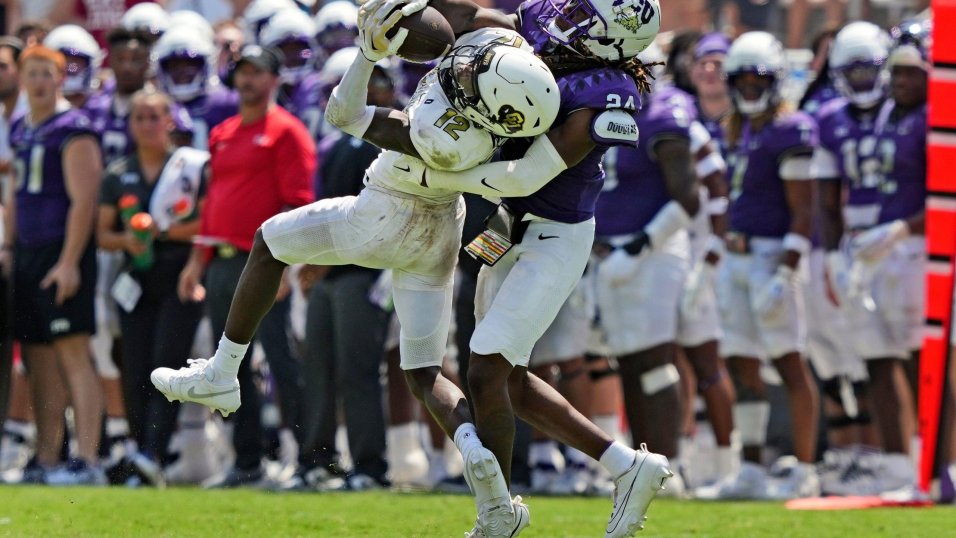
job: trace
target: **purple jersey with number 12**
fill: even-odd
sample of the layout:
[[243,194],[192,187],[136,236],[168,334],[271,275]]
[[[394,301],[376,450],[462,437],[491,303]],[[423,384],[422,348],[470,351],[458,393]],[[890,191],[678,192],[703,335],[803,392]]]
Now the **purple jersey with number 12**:
[[[602,158],[607,149],[623,142],[603,138],[592,129],[591,138],[598,145],[580,163],[564,171],[538,191],[528,197],[505,199],[510,209],[565,223],[583,222],[593,217],[597,200],[602,188],[605,175],[601,164]],[[642,105],[635,81],[622,70],[601,67],[559,76],[557,81],[561,96],[561,102],[554,128],[562,125],[572,113],[584,109],[620,109],[636,117]],[[547,53],[554,44],[541,26],[545,19],[541,13],[548,0],[530,0],[518,6],[519,32],[538,54]],[[529,143],[516,142],[506,145],[501,152],[504,158],[520,157]]]
[[923,105],[912,111],[902,113],[896,109],[896,104],[891,100],[884,104],[877,121],[876,134],[880,144],[892,145],[893,151],[888,153],[889,158],[884,162],[883,179],[880,187],[881,195],[880,200],[881,210],[878,223],[885,223],[900,219],[909,219],[924,210],[927,195],[926,175],[927,106]]
[[834,157],[839,176],[848,186],[847,206],[863,206],[876,204],[878,200],[878,188],[880,181],[879,169],[885,153],[892,150],[886,143],[880,145],[874,133],[876,112],[857,112],[852,110],[849,102],[844,99],[834,99],[823,105],[817,113],[820,137],[820,147],[826,150]]

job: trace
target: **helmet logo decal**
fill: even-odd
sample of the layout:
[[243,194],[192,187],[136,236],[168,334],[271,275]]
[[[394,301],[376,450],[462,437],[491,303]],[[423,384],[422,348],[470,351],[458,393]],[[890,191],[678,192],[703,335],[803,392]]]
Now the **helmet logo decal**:
[[629,31],[636,34],[643,26],[651,22],[655,15],[655,11],[652,3],[645,0],[639,0],[640,8],[640,13],[638,13],[638,9],[634,4],[630,3],[625,4],[627,0],[616,0],[612,5],[612,10],[615,16],[615,22]]
[[519,131],[523,128],[525,121],[524,114],[509,105],[503,105],[498,111],[496,123],[502,125],[508,133],[515,133]]

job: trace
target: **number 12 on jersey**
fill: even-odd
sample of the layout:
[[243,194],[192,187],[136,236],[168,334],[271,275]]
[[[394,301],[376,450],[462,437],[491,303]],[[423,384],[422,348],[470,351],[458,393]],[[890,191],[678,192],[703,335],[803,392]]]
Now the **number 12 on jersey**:
[[458,111],[452,108],[447,108],[446,112],[436,121],[434,125],[440,128],[454,140],[457,141],[459,138],[459,132],[467,131],[471,125],[468,119],[458,113]]

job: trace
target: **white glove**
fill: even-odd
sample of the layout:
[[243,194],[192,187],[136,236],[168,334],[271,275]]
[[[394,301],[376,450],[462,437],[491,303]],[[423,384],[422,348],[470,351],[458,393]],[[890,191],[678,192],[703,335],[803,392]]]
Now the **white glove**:
[[606,258],[602,261],[598,267],[598,277],[604,280],[612,286],[616,287],[624,284],[634,279],[638,272],[643,256],[632,256],[622,249],[617,248]]
[[361,27],[363,19],[363,8],[368,13],[373,13],[385,5],[385,13],[387,14],[401,6],[401,13],[406,17],[424,9],[428,5],[428,0],[370,0],[361,4],[358,21]]
[[755,295],[753,305],[757,314],[767,322],[773,322],[780,319],[786,312],[789,295],[793,292],[794,270],[785,265],[780,265],[773,276]]
[[840,251],[832,251],[825,254],[825,275],[828,299],[838,307],[843,305],[847,302],[848,298],[850,283],[850,265],[846,255]]
[[359,42],[362,53],[369,61],[375,62],[396,54],[403,43],[408,34],[407,29],[401,28],[390,40],[386,35],[398,22],[403,16],[401,11],[391,12],[396,7],[391,1],[379,2],[374,0],[360,8],[358,17],[359,27]]
[[851,247],[856,259],[871,262],[877,261],[889,254],[894,246],[900,241],[909,236],[909,228],[905,221],[898,220],[869,229],[851,240]]
[[715,278],[715,266],[705,261],[701,260],[694,265],[685,282],[680,308],[683,316],[687,319],[696,319],[701,315],[700,306],[702,301],[708,288],[712,288]]
[[856,260],[852,263],[848,273],[847,296],[848,301],[857,303],[866,310],[872,312],[876,311],[876,305],[872,293],[872,283],[875,276],[877,265],[873,263]]

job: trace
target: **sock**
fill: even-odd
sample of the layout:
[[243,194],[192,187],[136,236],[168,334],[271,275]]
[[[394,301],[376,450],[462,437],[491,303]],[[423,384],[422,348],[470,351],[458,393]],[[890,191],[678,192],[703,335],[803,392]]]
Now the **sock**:
[[26,442],[32,442],[35,438],[35,425],[32,423],[9,418],[5,422],[3,428],[5,434],[8,433],[21,438]]
[[571,447],[567,447],[565,453],[565,458],[569,466],[586,467],[591,458],[581,451]]
[[464,455],[474,448],[482,446],[482,445],[477,435],[477,431],[474,424],[470,423],[463,423],[456,431],[454,435],[454,441],[462,455]]
[[739,450],[734,450],[733,446],[718,446],[716,452],[716,471],[718,478],[722,478],[736,475],[739,471],[740,463],[740,455]]
[[601,464],[615,479],[623,475],[634,462],[635,454],[634,450],[619,442],[615,441],[609,446],[601,456],[599,460]]
[[557,443],[552,440],[539,440],[531,442],[529,449],[529,456],[528,465],[533,466],[544,464],[550,465],[557,469],[558,467],[555,456],[557,452]]
[[250,344],[237,344],[228,339],[224,334],[221,338],[216,352],[212,360],[212,367],[213,376],[209,381],[224,381],[233,380],[237,379],[239,367]]
[[129,436],[129,427],[127,419],[124,417],[108,417],[106,421],[106,434],[108,438],[123,438]]

